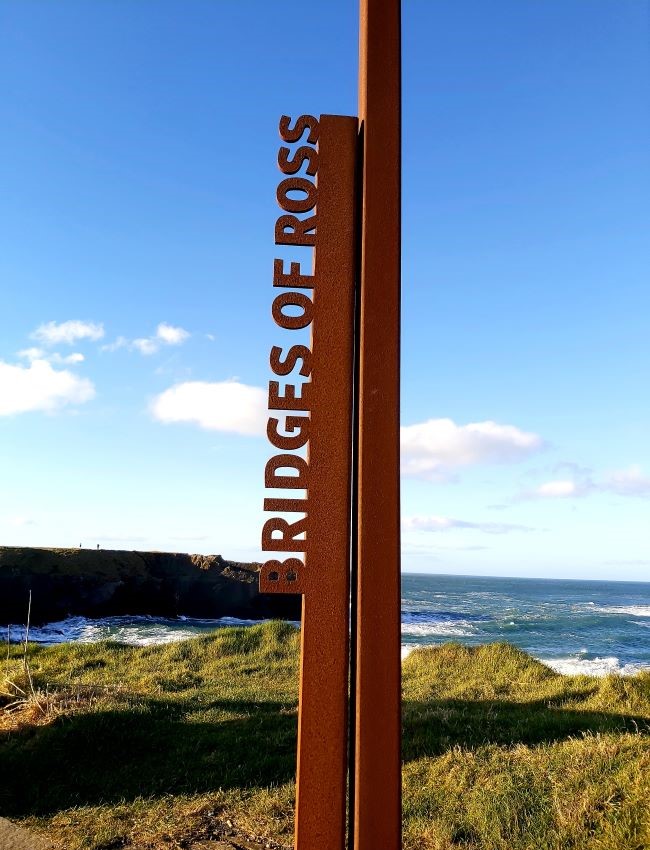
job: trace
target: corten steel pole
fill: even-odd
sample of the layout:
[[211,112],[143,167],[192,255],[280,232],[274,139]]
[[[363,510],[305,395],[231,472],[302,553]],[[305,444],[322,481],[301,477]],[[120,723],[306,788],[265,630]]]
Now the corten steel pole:
[[312,326],[311,429],[310,449],[309,524],[306,559],[309,583],[303,598],[295,850],[342,850],[345,840],[347,757],[347,712],[349,645],[349,569],[352,382],[354,286],[354,200],[356,121],[350,117],[323,115],[320,120],[316,246],[315,255],[314,321]]
[[358,505],[355,720],[356,728],[354,794],[354,850],[398,850],[401,846],[401,709],[399,409],[401,141],[401,29],[400,0],[360,0],[359,122],[362,168],[360,246]]
[[[261,593],[303,593],[295,850],[344,850],[347,808],[350,559],[352,444],[355,248],[355,175],[357,152],[358,122],[354,117],[322,115],[318,123],[317,209],[313,278],[306,284],[312,287],[313,311],[311,351],[300,355],[310,377],[302,396],[309,412],[307,501],[265,498],[265,510],[307,512],[304,570],[291,574],[277,560],[264,563],[259,574]],[[284,424],[289,443],[295,430],[293,415]],[[297,275],[294,286],[305,286],[305,279]],[[293,414],[297,405],[287,405],[281,408]],[[275,551],[273,544],[265,549]]]

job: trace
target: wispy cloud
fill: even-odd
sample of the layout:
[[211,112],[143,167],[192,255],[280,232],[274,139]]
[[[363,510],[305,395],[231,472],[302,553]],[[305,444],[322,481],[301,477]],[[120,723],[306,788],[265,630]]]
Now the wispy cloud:
[[113,352],[118,350],[122,348],[126,348],[130,346],[130,341],[126,337],[122,336],[118,336],[113,342],[102,345],[100,349],[103,352]]
[[557,479],[548,480],[531,489],[526,490],[517,495],[517,500],[542,499],[571,499],[580,498],[599,493],[606,493],[628,497],[650,497],[650,477],[644,474],[639,465],[632,465],[627,468],[613,471],[599,478],[595,478],[591,471],[573,464],[562,464],[565,468],[573,467],[573,475]]
[[57,323],[53,321],[42,324],[31,334],[31,338],[47,346],[53,346],[61,344],[72,344],[77,341],[87,339],[95,342],[104,336],[103,324],[99,323],[77,320],[70,320],[62,323]]
[[643,474],[639,465],[633,465],[628,468],[614,471],[607,475],[601,487],[610,492],[624,496],[650,496],[650,477]]
[[527,494],[529,498],[554,499],[574,498],[586,496],[590,492],[592,492],[593,487],[578,481],[567,479],[559,479],[545,482],[539,485]]
[[85,358],[83,354],[79,352],[75,352],[68,355],[62,355],[58,352],[48,352],[43,349],[35,347],[31,347],[20,351],[17,353],[19,357],[30,362],[37,360],[45,360],[58,365],[75,365],[84,362]]
[[163,322],[158,325],[156,332],[156,339],[157,339],[168,345],[177,345],[181,344],[188,339],[190,335],[188,331],[180,327],[170,325],[164,322]]
[[36,525],[35,520],[29,517],[17,515],[6,517],[6,521],[8,525],[17,528],[32,526]]
[[524,431],[512,425],[502,425],[490,420],[460,425],[447,417],[401,427],[402,475],[436,481],[450,480],[457,468],[481,464],[505,464],[519,462],[544,449],[544,442],[538,434]]
[[27,366],[10,364],[0,361],[0,416],[5,416],[34,411],[52,412],[64,406],[82,404],[95,397],[95,389],[91,381],[81,378],[67,370],[57,370],[46,360],[35,359]]
[[505,534],[518,531],[523,532],[535,531],[530,527],[517,524],[486,522],[473,522],[444,516],[431,515],[427,516],[417,516],[403,517],[402,526],[405,531],[445,532],[454,529],[463,529],[474,530],[490,534]]
[[131,343],[131,347],[139,352],[143,355],[147,356],[155,354],[160,349],[160,342],[155,338],[137,338]]
[[262,388],[246,385],[236,381],[212,382],[190,381],[177,384],[164,391],[153,400],[151,407],[153,418],[164,423],[192,423],[204,429],[248,435],[260,435],[265,433],[267,417],[267,394]]
[[185,342],[191,335],[188,331],[181,327],[162,322],[157,327],[153,335],[130,340],[123,336],[119,336],[112,342],[102,346],[102,351],[111,352],[124,348],[135,350],[146,357],[156,353],[164,346],[178,346]]
[[441,545],[437,543],[432,543],[430,538],[426,543],[416,542],[404,542],[401,548],[402,555],[415,556],[433,556],[433,559],[439,561],[445,556],[447,557],[451,554],[462,552],[468,552],[489,551],[491,547],[483,545]]

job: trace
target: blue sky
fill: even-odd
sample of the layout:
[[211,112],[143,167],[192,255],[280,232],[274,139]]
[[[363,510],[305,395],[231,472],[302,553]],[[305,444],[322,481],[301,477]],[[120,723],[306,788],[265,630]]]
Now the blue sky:
[[[228,558],[258,558],[264,464],[271,451],[262,432],[269,349],[279,338],[270,316],[278,116],[284,113],[356,113],[357,4],[333,0],[303,9],[254,0],[92,0],[6,0],[0,7],[0,541],[9,544],[219,552]],[[470,574],[650,579],[650,416],[649,385],[650,7],[640,0],[528,0],[411,2],[404,3],[403,386],[403,568]]]

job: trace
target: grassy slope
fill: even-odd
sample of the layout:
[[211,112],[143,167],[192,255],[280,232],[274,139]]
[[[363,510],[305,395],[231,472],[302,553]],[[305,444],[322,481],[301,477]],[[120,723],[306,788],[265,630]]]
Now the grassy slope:
[[[104,644],[32,648],[31,665],[37,686],[55,691],[49,719],[34,711],[6,718],[0,726],[0,813],[45,829],[71,850],[99,850],[185,847],[189,838],[208,838],[229,820],[244,831],[291,844],[298,652],[297,632],[285,624],[269,623],[247,629],[227,629],[210,636],[161,647],[135,648]],[[650,846],[650,677],[600,679],[560,676],[504,643],[471,649],[449,644],[413,653],[404,663],[404,806],[406,850],[498,850],[636,850]],[[12,677],[21,675],[15,649]]]

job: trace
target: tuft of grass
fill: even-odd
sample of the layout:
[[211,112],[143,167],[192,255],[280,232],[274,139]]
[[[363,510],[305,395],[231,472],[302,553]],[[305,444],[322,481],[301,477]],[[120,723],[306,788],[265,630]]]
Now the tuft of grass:
[[650,675],[596,677],[559,675],[513,646],[501,643],[472,647],[452,643],[416,651],[407,658],[403,668],[404,708],[404,847],[425,850],[635,850],[650,847],[650,679]]
[[[233,628],[167,646],[136,648],[111,643],[29,648],[34,688],[57,697],[49,718],[0,726],[0,813],[46,832],[70,850],[163,850],[229,836],[256,837],[279,849],[292,844],[299,636],[295,627],[274,621],[247,628]],[[560,676],[507,643],[470,648],[455,643],[413,652],[403,665],[404,850],[640,850],[650,845],[650,674],[622,677]],[[12,647],[8,664],[20,672],[22,650]]]

